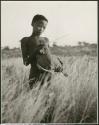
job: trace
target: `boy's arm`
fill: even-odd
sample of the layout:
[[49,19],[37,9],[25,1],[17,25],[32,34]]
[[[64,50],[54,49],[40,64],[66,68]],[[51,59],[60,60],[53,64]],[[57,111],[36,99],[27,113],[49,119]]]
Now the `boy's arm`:
[[21,40],[21,48],[23,60],[23,62],[25,66],[29,65],[28,56],[28,52],[27,43],[28,39],[29,38],[25,37]]
[[59,57],[57,57],[58,60],[60,64],[56,67],[56,71],[61,72],[63,71],[63,63]]
[[[55,63],[52,65],[54,65],[53,69],[54,67],[54,71],[58,72],[62,72],[63,70],[63,63],[59,57],[56,57],[56,60],[52,62]],[[48,47],[50,48],[49,44],[49,40],[50,39],[46,38],[47,44],[48,42]]]
[[53,56],[53,68],[55,72],[62,72],[63,70],[63,63],[60,59],[59,57]]

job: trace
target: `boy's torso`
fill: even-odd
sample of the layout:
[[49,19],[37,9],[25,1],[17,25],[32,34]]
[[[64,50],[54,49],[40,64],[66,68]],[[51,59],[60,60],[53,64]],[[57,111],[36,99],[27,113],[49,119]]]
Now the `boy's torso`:
[[27,56],[31,57],[32,54],[36,52],[34,51],[40,46],[44,48],[44,50],[48,50],[46,52],[46,54],[42,54],[38,55],[35,54],[35,55],[30,64],[32,64],[30,65],[34,67],[34,65],[36,65],[38,59],[38,63],[42,66],[46,68],[46,67],[50,67],[51,63],[51,54],[49,48],[49,42],[47,38],[45,37],[37,37],[29,36],[31,37],[26,37],[23,42],[25,44],[27,53]]
[[27,43],[28,55],[30,55],[34,52],[32,51],[36,51],[35,50],[39,45],[43,45],[47,47],[48,46],[48,42],[46,38],[44,37],[30,37],[32,36],[28,37],[27,41],[26,45]]
[[[43,65],[46,69],[46,66],[50,66],[52,58],[51,59],[51,54],[49,48],[49,42],[47,38],[45,37],[37,37],[29,36],[31,37],[26,37],[22,40],[23,42],[22,41],[23,45],[23,48],[25,44],[25,49],[23,50],[26,50],[26,57],[27,55],[30,56],[32,54],[39,45],[43,45],[47,47],[49,51],[47,55],[46,57],[46,55],[42,55],[38,56],[39,62],[43,68]],[[33,64],[32,62],[31,65],[32,70],[31,68],[32,73],[29,74],[33,74],[34,73],[32,72],[37,73],[38,69],[37,71],[37,68],[35,64],[36,64],[35,61],[37,60],[33,60]]]

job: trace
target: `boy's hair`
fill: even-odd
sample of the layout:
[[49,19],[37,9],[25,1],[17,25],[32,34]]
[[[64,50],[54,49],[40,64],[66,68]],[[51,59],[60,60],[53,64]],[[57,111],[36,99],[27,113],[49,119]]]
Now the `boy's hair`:
[[44,20],[48,22],[47,18],[45,16],[37,14],[37,15],[34,16],[31,24],[33,27],[33,23],[38,22],[36,21]]

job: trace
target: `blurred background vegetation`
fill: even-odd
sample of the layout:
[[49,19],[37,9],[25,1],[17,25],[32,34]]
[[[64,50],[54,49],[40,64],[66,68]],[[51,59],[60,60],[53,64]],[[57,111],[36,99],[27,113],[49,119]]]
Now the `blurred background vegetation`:
[[[52,54],[57,55],[64,56],[62,57],[69,56],[85,56],[83,55],[97,56],[97,44],[95,43],[90,44],[92,43],[90,43],[78,41],[78,44],[75,46],[68,45],[62,46],[57,45],[55,42],[54,42],[52,47],[50,47]],[[21,57],[22,56],[21,51],[21,50],[22,49],[18,48],[15,47],[11,49],[9,46],[4,46],[6,47],[1,48],[1,56],[4,60],[4,58]]]

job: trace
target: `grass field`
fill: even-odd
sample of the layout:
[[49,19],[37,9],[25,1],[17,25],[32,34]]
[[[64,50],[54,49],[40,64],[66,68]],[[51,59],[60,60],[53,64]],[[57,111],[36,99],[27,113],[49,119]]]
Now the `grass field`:
[[21,58],[17,58],[3,59],[2,62],[2,80],[1,84],[2,104],[2,123],[96,123],[97,121],[97,67],[97,57],[93,57],[84,55],[86,56],[81,56],[77,57],[73,56],[69,57],[61,57],[64,63],[64,72],[68,73],[68,77],[66,77],[61,73],[54,74],[50,83],[45,80],[44,84],[40,87],[41,82],[37,82],[33,89],[34,90],[29,90],[28,82],[29,68],[31,67],[26,67],[22,64],[22,60]]

